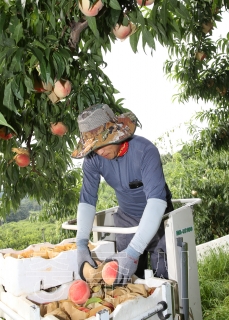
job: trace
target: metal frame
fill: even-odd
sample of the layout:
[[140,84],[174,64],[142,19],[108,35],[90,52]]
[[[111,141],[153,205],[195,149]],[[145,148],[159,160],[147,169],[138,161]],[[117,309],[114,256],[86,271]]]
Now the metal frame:
[[[166,239],[169,280],[176,281],[177,287],[178,297],[174,296],[176,308],[176,313],[173,318],[169,317],[168,319],[197,320],[202,320],[202,314],[199,285],[197,263],[195,238],[193,216],[193,206],[201,203],[201,199],[197,198],[191,198],[187,199],[175,199],[171,201],[174,203],[180,203],[182,206],[163,216],[164,222]],[[105,240],[115,241],[114,236],[115,233],[136,233],[138,226],[127,228],[118,228],[113,226],[113,215],[116,211],[118,206],[95,213],[96,214],[92,230],[94,241]],[[77,225],[68,224],[68,222],[64,222],[61,226],[65,229],[72,230],[77,230]]]

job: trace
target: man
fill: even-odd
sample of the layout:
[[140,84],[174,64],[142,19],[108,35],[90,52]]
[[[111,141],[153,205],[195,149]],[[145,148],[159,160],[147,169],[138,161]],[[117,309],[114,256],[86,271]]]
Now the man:
[[97,194],[101,176],[115,190],[119,208],[114,216],[115,227],[129,227],[138,226],[137,232],[133,234],[116,234],[116,242],[117,252],[107,260],[117,260],[119,267],[115,284],[125,284],[133,274],[144,278],[144,269],[148,268],[148,251],[150,255],[151,266],[156,276],[168,278],[166,259],[166,249],[163,223],[162,218],[165,212],[172,211],[171,194],[166,184],[158,150],[153,143],[142,137],[134,135],[137,122],[135,115],[129,112],[116,116],[107,104],[97,104],[83,111],[78,118],[78,123],[81,137],[76,149],[71,156],[75,158],[84,158],[83,167],[83,181],[77,215],[77,234],[76,238],[77,248],[77,259],[79,274],[83,279],[82,272],[85,261],[96,267],[96,262],[92,259],[88,247],[88,243],[96,211]]

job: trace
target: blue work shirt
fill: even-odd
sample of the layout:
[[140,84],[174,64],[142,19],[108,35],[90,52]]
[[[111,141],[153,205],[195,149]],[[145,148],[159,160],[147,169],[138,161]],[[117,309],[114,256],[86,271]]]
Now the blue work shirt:
[[[115,191],[119,206],[122,211],[131,216],[141,217],[145,208],[148,198],[156,198],[166,201],[166,197],[165,180],[159,152],[157,148],[152,142],[141,136],[134,135],[129,141],[129,145],[128,152],[123,156],[111,160],[104,158],[93,152],[84,158],[83,167],[83,183],[80,195],[80,202],[96,206],[98,189],[100,181],[102,176],[105,180]],[[133,189],[130,188],[129,183],[135,180],[142,181],[143,186]]]

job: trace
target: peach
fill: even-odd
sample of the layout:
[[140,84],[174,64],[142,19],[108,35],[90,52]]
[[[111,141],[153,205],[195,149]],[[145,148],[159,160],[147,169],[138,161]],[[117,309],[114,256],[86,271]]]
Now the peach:
[[55,135],[62,136],[67,133],[68,129],[67,128],[62,122],[59,122],[55,123],[51,123],[51,125],[50,129],[52,133],[53,134]]
[[3,133],[0,132],[0,139],[7,140],[11,139],[13,136],[13,134],[11,133],[7,134]]
[[83,0],[79,1],[79,8],[84,15],[87,16],[96,16],[103,7],[103,4],[101,0],[96,1],[96,3],[95,4],[91,6],[90,0]]
[[43,87],[35,86],[34,85],[34,89],[35,91],[40,93],[41,92],[45,92],[46,91]]
[[42,93],[40,92],[52,91],[52,84],[50,83],[45,83],[39,79],[40,80],[35,79],[34,84],[34,90],[37,92]]
[[102,274],[103,264],[98,265],[98,267],[96,268],[92,267],[88,262],[85,262],[83,269],[83,276],[86,281],[91,284],[95,284],[95,285],[102,280]]
[[[146,0],[144,6],[148,6],[154,3],[154,0]],[[143,6],[143,0],[137,0],[138,5]]]
[[90,312],[90,309],[89,309],[85,307],[78,307],[78,311],[79,310],[83,312]]
[[115,28],[113,28],[113,33],[116,37],[117,38],[122,40],[126,38],[132,31],[130,22],[127,26],[116,24]]
[[58,98],[60,99],[64,98],[70,94],[71,90],[71,84],[69,80],[59,80],[55,82],[53,91]]
[[80,279],[74,281],[70,287],[69,289],[68,296],[70,300],[74,303],[79,304],[77,305],[82,305],[89,299],[91,294],[90,289],[90,288],[87,282]]
[[203,23],[202,26],[202,32],[206,34],[212,31],[213,27],[213,23],[210,21],[206,23]]
[[116,261],[111,261],[107,263],[106,263],[102,270],[102,277],[104,281],[107,285],[113,285],[115,280],[117,276],[118,270],[118,262]]
[[206,55],[204,52],[200,51],[201,52],[197,52],[195,55],[196,59],[200,61],[204,60],[207,56]]
[[30,157],[26,154],[18,154],[17,156],[16,154],[15,160],[16,164],[20,167],[25,167],[29,165],[30,163]]
[[216,87],[216,90],[221,94],[219,95],[224,96],[227,92],[227,90],[224,86],[222,89],[218,87]]
[[14,135],[11,133],[7,133],[7,128],[4,126],[0,128],[0,139],[7,140],[11,139],[11,137],[12,139]]

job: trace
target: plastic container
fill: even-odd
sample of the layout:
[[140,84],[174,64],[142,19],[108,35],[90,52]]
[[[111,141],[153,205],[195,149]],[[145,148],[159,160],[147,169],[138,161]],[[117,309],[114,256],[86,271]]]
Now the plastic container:
[[[77,264],[77,249],[59,252],[56,257],[48,259],[39,256],[28,258],[24,258],[18,259],[10,256],[4,257],[5,253],[20,253],[11,249],[5,249],[0,251],[0,282],[4,287],[6,291],[16,296],[19,296],[58,286],[69,282],[75,279],[79,278]],[[98,241],[90,244],[95,248],[91,250],[93,257],[99,260],[103,260],[114,253],[114,243],[110,241]],[[53,248],[57,246],[75,242],[75,238],[67,239],[56,245],[53,245],[49,243],[34,244],[19,252],[22,253],[31,249],[38,252],[41,247],[47,246]]]
[[[150,296],[146,298],[140,296],[134,299],[122,303],[116,307],[112,314],[106,314],[101,316],[97,315],[86,319],[91,320],[109,319],[118,320],[139,320],[150,315],[152,312],[152,316],[146,319],[158,319],[158,314],[153,312],[158,309],[159,303],[162,301],[166,302],[167,308],[165,312],[163,312],[163,316],[170,315],[172,316],[165,319],[173,319],[173,311],[174,307],[173,302],[174,289],[175,287],[172,281],[152,277],[146,280],[138,279],[134,282],[144,284],[150,288],[156,288]],[[56,291],[49,293],[45,293],[41,291],[28,295],[24,295],[17,297],[11,293],[2,291],[0,297],[1,302],[0,309],[0,316],[4,316],[1,313],[2,305],[13,313],[14,317],[10,317],[6,320],[36,320],[47,319],[45,320],[58,319],[55,317],[47,314],[44,318],[40,316],[40,308],[38,304],[65,299],[67,299],[68,289],[72,282],[70,282],[59,287]]]

